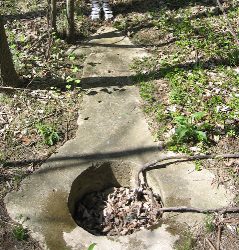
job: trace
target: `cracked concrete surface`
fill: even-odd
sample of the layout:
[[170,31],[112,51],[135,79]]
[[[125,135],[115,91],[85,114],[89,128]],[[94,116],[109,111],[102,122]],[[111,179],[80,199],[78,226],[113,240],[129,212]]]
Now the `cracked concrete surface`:
[[[70,49],[77,54],[85,53],[88,55],[84,67],[82,84],[86,91],[81,108],[79,111],[78,128],[75,138],[66,143],[42,165],[40,169],[22,181],[20,190],[9,193],[5,199],[6,207],[11,218],[21,223],[29,229],[34,237],[39,240],[44,249],[74,249],[78,250],[86,249],[93,242],[97,243],[95,249],[109,250],[122,249],[137,249],[168,250],[173,249],[174,242],[179,238],[180,226],[176,231],[170,229],[178,225],[200,225],[203,221],[203,215],[187,213],[174,216],[174,225],[164,224],[152,230],[143,230],[126,237],[113,237],[93,236],[76,225],[69,212],[67,202],[72,183],[80,173],[90,166],[94,161],[104,161],[131,162],[136,168],[141,164],[155,159],[163,153],[159,151],[158,145],[153,140],[140,107],[140,97],[137,87],[132,85],[130,66],[134,59],[148,56],[145,50],[132,44],[127,37],[122,36],[119,32],[111,28],[104,28],[94,35],[82,46]],[[212,173],[207,170],[196,172],[193,163],[175,163],[160,169],[149,171],[147,175],[150,184],[157,191],[161,193],[164,202],[166,206],[186,205],[207,208],[213,208],[228,205],[233,196],[223,187],[217,188],[211,184],[214,177]]]

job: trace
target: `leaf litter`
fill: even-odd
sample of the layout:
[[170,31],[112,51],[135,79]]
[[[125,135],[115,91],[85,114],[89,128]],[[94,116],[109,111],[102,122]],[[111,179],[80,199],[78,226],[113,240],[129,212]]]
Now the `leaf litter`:
[[161,213],[157,209],[162,207],[160,196],[156,194],[153,194],[155,202],[152,204],[151,193],[145,186],[142,186],[142,190],[139,197],[135,194],[135,190],[127,187],[114,187],[101,191],[93,192],[85,195],[78,203],[75,216],[78,225],[94,235],[121,236],[132,234],[134,232],[145,228],[149,228],[157,223],[161,217]]

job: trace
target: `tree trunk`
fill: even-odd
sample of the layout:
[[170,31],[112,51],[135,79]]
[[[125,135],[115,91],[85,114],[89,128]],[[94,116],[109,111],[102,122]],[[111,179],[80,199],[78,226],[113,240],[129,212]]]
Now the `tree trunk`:
[[57,15],[56,6],[56,0],[48,0],[48,16],[50,23],[51,28],[55,31],[57,32],[56,19],[56,13]]
[[74,0],[66,0],[66,7],[67,11],[66,9],[67,15],[67,24],[68,24],[66,32],[67,34],[67,40],[70,42],[74,41],[75,30],[74,17]]
[[0,75],[4,86],[8,86],[15,87],[19,86],[20,82],[14,67],[13,61],[9,46],[8,44],[4,26],[4,22],[2,16],[0,16]]

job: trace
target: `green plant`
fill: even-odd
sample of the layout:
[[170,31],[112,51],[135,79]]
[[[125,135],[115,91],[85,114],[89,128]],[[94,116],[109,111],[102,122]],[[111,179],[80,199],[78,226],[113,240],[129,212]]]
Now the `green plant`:
[[205,142],[207,141],[207,137],[206,132],[201,129],[202,125],[197,125],[197,121],[202,119],[202,117],[206,114],[202,112],[197,112],[192,115],[188,118],[184,116],[177,116],[173,119],[176,124],[176,129],[172,139],[178,144],[194,142],[193,143],[201,142]]
[[96,245],[96,243],[92,243],[88,248],[88,250],[93,250]]
[[20,241],[26,240],[28,237],[27,229],[23,228],[23,226],[22,225],[18,225],[14,227],[12,231],[13,234],[16,239]]
[[230,137],[236,137],[237,133],[238,132],[233,129],[231,129],[227,131],[227,136]]
[[191,152],[188,146],[184,144],[180,145],[175,145],[175,142],[172,141],[167,144],[167,149],[170,151],[176,152],[180,152],[186,154],[190,154]]
[[185,232],[176,243],[175,248],[177,250],[191,250],[193,249],[195,244],[195,240],[190,232]]
[[207,216],[206,214],[205,221],[205,228],[207,233],[213,232],[215,229],[215,225],[213,221],[214,221],[214,216],[208,214]]
[[60,139],[60,137],[58,133],[55,129],[55,128],[49,125],[45,124],[37,124],[36,127],[38,130],[38,131],[43,138],[45,144],[49,146],[52,146],[57,143]]
[[72,83],[79,84],[80,83],[80,79],[78,79],[75,77],[71,76],[67,76],[66,81],[68,83]]
[[68,56],[68,57],[70,61],[74,61],[76,59],[76,55],[74,53],[70,53]]
[[201,171],[202,169],[202,165],[200,160],[196,160],[198,161],[195,161],[195,170],[197,171]]
[[154,97],[153,94],[154,96],[155,87],[153,83],[151,82],[146,82],[142,81],[141,83],[140,81],[140,95],[143,99],[144,100],[148,102],[152,102],[154,101]]

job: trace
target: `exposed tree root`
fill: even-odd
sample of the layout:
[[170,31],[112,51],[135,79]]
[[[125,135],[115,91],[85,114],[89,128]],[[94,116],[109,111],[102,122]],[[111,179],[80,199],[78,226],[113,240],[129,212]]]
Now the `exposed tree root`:
[[[149,191],[152,194],[152,191],[148,185],[146,180],[145,171],[148,170],[156,165],[157,163],[162,162],[168,160],[183,160],[188,161],[204,159],[213,159],[234,158],[239,158],[239,153],[234,153],[236,154],[221,154],[201,155],[189,156],[185,155],[175,156],[166,156],[148,163],[147,163],[140,168],[137,174],[135,179],[136,187],[136,195],[139,196],[141,189],[140,174],[142,173],[147,186]],[[221,214],[230,213],[234,213],[239,212],[239,207],[225,207],[213,209],[205,209],[190,207],[186,207],[182,206],[180,207],[167,207],[159,208],[158,211],[159,213],[166,212],[185,212],[206,213],[217,213]],[[152,199],[152,207],[155,202],[153,198]],[[153,197],[152,195],[150,196]]]
[[168,160],[182,160],[189,161],[205,159],[214,159],[233,158],[239,158],[239,153],[234,153],[236,154],[219,154],[201,155],[197,155],[191,156],[185,155],[167,156],[165,156],[151,162],[147,163],[140,168],[135,179],[136,189],[139,189],[140,185],[140,174],[149,169],[155,166],[157,163]]
[[239,212],[239,207],[225,207],[213,209],[203,209],[191,207],[186,207],[183,206],[179,207],[167,207],[159,208],[158,211],[161,212],[187,212],[204,213],[218,213],[222,214],[229,213],[234,213]]

